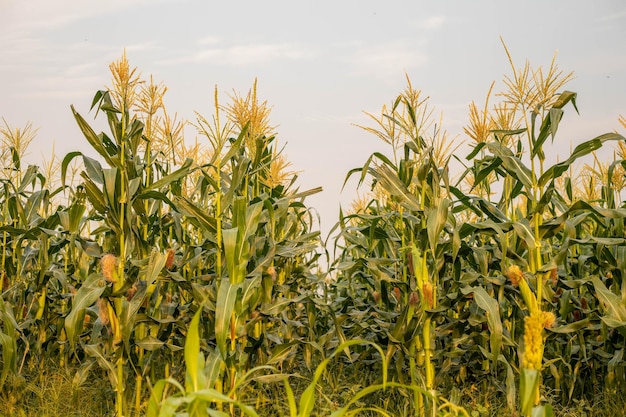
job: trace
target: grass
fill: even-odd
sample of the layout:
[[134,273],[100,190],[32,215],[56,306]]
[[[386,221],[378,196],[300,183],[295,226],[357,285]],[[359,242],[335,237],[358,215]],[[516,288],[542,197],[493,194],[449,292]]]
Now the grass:
[[[114,394],[103,374],[99,377],[93,374],[81,385],[77,386],[72,381],[78,369],[61,370],[51,363],[42,373],[36,372],[21,378],[12,377],[6,384],[11,387],[11,393],[3,392],[0,396],[0,417],[114,417]],[[562,417],[616,417],[626,415],[626,396],[621,393],[608,393],[604,390],[599,390],[595,394],[584,399],[574,399],[570,404],[560,405],[555,401],[555,415]],[[501,393],[494,390],[486,394],[476,385],[456,387],[454,396],[466,408],[471,417],[512,417],[519,415],[509,410]],[[322,416],[328,415],[351,398],[362,384],[362,381],[356,381],[350,373],[339,374],[336,367],[329,370],[338,374],[327,376],[335,379],[334,388],[326,383],[323,391],[326,405],[317,407],[315,415]],[[270,384],[255,384],[254,391],[258,397],[247,401],[249,406],[254,406],[262,417],[287,416],[286,397],[277,402],[280,397],[279,388]],[[368,404],[376,404],[386,410],[392,417],[413,417],[413,413],[408,392],[394,391],[373,395]],[[301,394],[305,387],[306,378],[302,378],[303,384],[293,384],[297,394]],[[372,412],[363,412],[358,415],[364,417],[380,415]]]
[[75,381],[78,368],[61,369],[53,363],[48,363],[41,370],[37,369],[30,372],[25,372],[20,376],[12,376],[5,383],[5,388],[0,397],[0,416],[23,417],[101,417],[114,415],[114,393],[110,387],[108,381],[104,380],[95,373],[89,375],[88,379],[78,386]]

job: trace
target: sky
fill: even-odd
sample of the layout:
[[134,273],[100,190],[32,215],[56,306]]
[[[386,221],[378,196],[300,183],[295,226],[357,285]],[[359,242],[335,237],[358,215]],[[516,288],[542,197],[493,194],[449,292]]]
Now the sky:
[[[529,0],[522,2],[487,0],[412,1],[324,0],[209,1],[205,0],[0,0],[0,116],[14,129],[30,123],[39,130],[28,156],[34,163],[50,157],[53,143],[58,157],[75,150],[90,152],[70,112],[70,104],[92,122],[89,107],[95,92],[111,84],[108,65],[126,52],[129,62],[146,77],[168,85],[165,101],[168,111],[194,122],[196,111],[209,118],[213,113],[213,91],[217,84],[223,103],[232,92],[245,94],[258,78],[258,96],[272,107],[271,122],[294,170],[299,171],[300,190],[322,186],[325,191],[308,199],[321,218],[321,231],[326,234],[338,219],[340,205],[346,210],[356,195],[356,181],[342,187],[348,170],[362,165],[373,151],[391,152],[378,138],[354,125],[371,125],[364,111],[376,114],[406,87],[406,76],[426,97],[449,136],[463,142],[469,104],[473,101],[482,104],[491,83],[512,72],[499,37],[503,38],[517,66],[522,66],[527,58],[533,66],[549,66],[556,51],[559,68],[576,76],[565,88],[577,92],[580,115],[567,110],[554,148],[565,156],[571,146],[609,131],[620,131],[619,114],[626,116],[626,3],[622,0]],[[186,140],[195,141],[195,130],[186,130]]]

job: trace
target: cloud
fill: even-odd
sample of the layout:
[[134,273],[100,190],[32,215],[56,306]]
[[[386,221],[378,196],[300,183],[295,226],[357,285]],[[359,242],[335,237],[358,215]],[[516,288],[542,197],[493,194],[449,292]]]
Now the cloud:
[[[176,65],[186,63],[211,62],[213,64],[232,66],[241,66],[255,64],[262,64],[279,60],[298,60],[309,59],[313,57],[315,53],[302,46],[291,43],[244,43],[235,45],[222,47],[215,46],[199,48],[198,50],[188,52],[179,56],[168,59],[157,61],[158,64],[167,65]],[[199,46],[207,44],[214,45],[219,44],[219,38],[204,38],[198,41]]]
[[158,48],[158,46],[156,42],[152,41],[145,41],[147,42],[143,42],[126,45],[124,49],[128,52],[141,52],[154,50]]
[[21,32],[13,32],[0,37],[0,50],[3,50],[3,59],[0,63],[0,88],[3,92],[5,97],[11,97],[17,99],[31,98],[40,99],[73,99],[90,94],[93,89],[102,86],[102,75],[106,73],[106,66],[99,63],[108,55],[109,49],[89,42],[76,42],[69,44],[60,45],[49,39]]
[[5,31],[19,31],[29,33],[37,32],[48,29],[61,27],[83,19],[119,12],[137,6],[146,5],[153,5],[153,1],[147,0],[118,0],[96,1],[64,0],[54,0],[56,1],[32,2],[26,1],[12,2],[8,9],[1,14],[0,21]]
[[625,20],[626,18],[626,9],[625,9],[618,12],[607,15],[602,16],[596,19],[597,23],[602,23],[611,22],[619,20]]
[[[3,52],[3,58],[0,62],[0,75],[4,81],[11,79],[24,83],[29,83],[30,77],[36,77],[62,74],[66,68],[74,66],[72,72],[83,63],[77,60],[92,62],[110,54],[112,47],[81,39],[68,44],[55,40],[56,34],[61,33],[65,26],[79,20],[120,11],[133,6],[144,4],[148,0],[110,0],[106,2],[83,2],[75,0],[57,0],[53,2],[12,2],[8,7],[0,6],[0,25],[3,29],[0,33],[0,48]],[[155,43],[150,41],[126,45],[127,51],[142,51],[155,48]],[[55,36],[48,33],[52,28]],[[116,54],[120,54],[120,49],[116,48]]]
[[51,99],[60,100],[65,103],[69,103],[76,99],[83,99],[92,95],[96,89],[102,87],[102,78],[96,64],[90,63],[88,64],[77,64],[61,67],[57,67],[47,73],[41,73],[21,80],[22,83],[27,84],[28,87],[23,89],[19,94],[21,98],[46,99]]
[[375,76],[379,78],[397,77],[401,72],[421,67],[430,60],[423,50],[424,42],[404,40],[398,40],[385,43],[360,45],[351,53],[347,54],[347,61],[352,68],[352,75],[364,75]]
[[419,22],[418,26],[421,28],[429,30],[436,29],[442,27],[446,20],[445,16],[436,16],[425,19]]
[[220,38],[215,36],[206,36],[206,37],[199,39],[196,43],[200,45],[212,45],[216,44],[220,42]]

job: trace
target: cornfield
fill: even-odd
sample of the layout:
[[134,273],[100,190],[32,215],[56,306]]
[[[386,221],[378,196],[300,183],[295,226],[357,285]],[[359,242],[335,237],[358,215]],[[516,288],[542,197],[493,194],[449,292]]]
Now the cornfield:
[[[77,125],[95,154],[72,152],[43,166],[22,166],[24,152],[36,133],[30,124],[19,130],[4,122],[2,141],[0,299],[1,413],[12,415],[72,415],[84,394],[94,397],[93,415],[138,416],[485,416],[496,403],[504,415],[551,416],[560,408],[601,397],[621,398],[626,390],[624,351],[626,332],[626,203],[621,192],[626,186],[626,138],[611,130],[576,146],[567,158],[555,163],[546,157],[556,145],[565,112],[576,111],[576,93],[564,89],[572,74],[561,71],[553,59],[548,69],[516,65],[505,46],[511,69],[498,93],[492,84],[483,105],[470,104],[465,156],[433,117],[427,98],[408,81],[405,89],[363,128],[388,144],[389,153],[376,152],[345,176],[370,190],[347,211],[343,211],[327,240],[316,229],[316,214],[305,200],[322,189],[301,190],[271,126],[268,103],[258,100],[256,82],[246,95],[233,94],[224,105],[216,88],[213,115],[192,121],[198,136],[193,146],[183,136],[187,123],[165,109],[165,85],[142,79],[124,55],[110,66],[113,85],[96,93],[91,105],[95,117],[107,119],[108,132],[96,133],[84,116],[71,107]],[[43,412],[44,390],[37,412],[24,406],[51,375],[67,380],[68,393],[59,395],[69,409]],[[606,146],[614,147],[613,160],[602,161],[597,151]]]

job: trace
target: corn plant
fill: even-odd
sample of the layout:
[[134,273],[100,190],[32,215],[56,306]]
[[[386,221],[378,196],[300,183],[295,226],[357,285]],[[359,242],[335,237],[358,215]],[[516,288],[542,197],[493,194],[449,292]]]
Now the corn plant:
[[[438,363],[441,374],[455,370],[456,382],[486,374],[498,386],[504,371],[504,389],[509,407],[514,409],[516,400],[515,371],[519,372],[521,409],[523,413],[551,413],[550,404],[540,405],[540,385],[546,339],[545,327],[553,337],[570,337],[573,332],[580,335],[586,321],[570,323],[571,298],[562,301],[563,288],[558,288],[560,275],[567,273],[572,254],[578,255],[581,239],[587,239],[582,248],[598,243],[619,245],[623,240],[604,240],[594,231],[596,218],[615,219],[621,225],[622,214],[612,206],[609,210],[574,200],[570,187],[568,204],[556,189],[576,161],[600,148],[607,141],[624,140],[620,135],[608,133],[577,146],[566,160],[547,167],[544,146],[549,138],[554,139],[566,105],[575,103],[576,93],[559,91],[572,75],[563,75],[553,61],[548,70],[515,67],[507,50],[514,76],[505,78],[504,102],[490,111],[488,98],[482,111],[474,104],[470,107],[471,124],[465,131],[477,144],[467,158],[470,163],[459,184],[448,185],[447,164],[428,165],[428,159],[435,160],[432,153],[419,154],[419,146],[425,142],[419,129],[430,113],[407,106],[404,115],[397,107],[410,102],[410,94],[400,95],[377,122],[379,129],[367,128],[396,149],[404,147],[404,155],[395,153],[391,158],[375,153],[362,168],[352,170],[347,177],[360,172],[360,184],[370,175],[376,198],[355,213],[342,219],[342,253],[338,266],[347,282],[347,295],[370,298],[370,304],[361,307],[360,316],[374,313],[378,329],[386,317],[393,317],[396,325],[384,327],[389,345],[396,346],[408,340],[401,330],[412,318],[415,323],[407,328],[415,335],[421,321],[426,329],[430,323],[428,307],[416,315],[417,300],[423,306],[445,305],[447,309],[435,334],[440,343],[457,347]],[[424,375],[415,381],[432,390],[432,356],[424,349],[421,362],[410,363],[410,369],[423,365]],[[546,364],[559,385],[565,383],[556,369],[563,356]],[[603,250],[601,262],[615,265],[613,251]],[[372,306],[384,306],[394,314],[379,318],[380,310]],[[358,333],[372,327],[368,326],[343,326]],[[448,296],[431,296],[430,285]],[[410,160],[410,151],[420,156],[421,165]],[[552,328],[556,323],[559,300],[562,325]],[[615,202],[615,193],[606,188],[603,194]],[[430,176],[442,178],[436,182],[423,181]],[[446,190],[443,202],[435,190]],[[469,177],[469,192],[461,190]],[[623,236],[623,229],[615,229],[615,233]],[[571,399],[574,387],[570,385],[568,391]],[[421,341],[427,340],[428,332],[424,332]],[[420,408],[420,400],[417,396],[414,403]],[[489,329],[489,337],[481,332]],[[410,283],[415,276],[417,285]]]
[[[544,328],[550,329],[556,322],[555,313],[545,308],[552,303],[555,292],[552,286],[557,283],[560,268],[567,268],[566,257],[575,248],[573,240],[583,237],[577,233],[561,234],[579,215],[581,210],[598,210],[580,202],[575,202],[568,207],[557,194],[556,185],[558,180],[576,160],[595,151],[606,141],[623,140],[618,134],[608,133],[578,145],[567,159],[546,168],[545,145],[548,138],[554,139],[566,105],[570,103],[576,108],[576,94],[568,91],[558,93],[559,89],[571,78],[571,74],[563,75],[553,61],[546,74],[540,69],[531,69],[528,63],[522,68],[515,67],[507,49],[514,76],[505,78],[507,89],[502,95],[505,100],[495,115],[488,115],[486,109],[481,113],[472,105],[472,124],[467,131],[477,143],[468,159],[474,161],[471,173],[474,180],[472,188],[492,189],[494,179],[500,180],[503,186],[500,200],[494,204],[477,196],[470,198],[455,188],[455,193],[467,207],[486,220],[474,226],[479,233],[489,229],[489,240],[494,239],[500,251],[499,268],[517,290],[529,315],[523,318],[523,341],[520,354],[520,390],[521,412],[526,415],[551,415],[550,405],[539,405],[540,397],[539,391],[545,344]],[[571,327],[558,330],[564,333],[572,331]]]
[[[69,162],[77,156],[82,156],[85,168],[81,175],[83,180],[81,187],[91,208],[89,218],[105,220],[97,231],[96,255],[99,259],[100,271],[88,275],[73,298],[72,309],[65,321],[65,329],[71,346],[75,349],[83,324],[86,309],[94,305],[99,321],[88,343],[83,346],[87,354],[106,369],[117,393],[117,415],[126,415],[125,383],[127,368],[134,360],[135,346],[130,337],[134,334],[139,309],[154,289],[155,281],[167,262],[167,255],[154,252],[145,232],[156,216],[146,211],[145,201],[149,198],[169,201],[164,192],[171,184],[186,175],[191,165],[190,159],[177,170],[156,180],[152,176],[156,163],[147,168],[145,153],[143,160],[139,154],[140,144],[146,139],[143,135],[143,123],[130,115],[132,91],[135,81],[124,57],[113,68],[117,81],[117,107],[108,91],[99,91],[92,104],[107,115],[113,139],[104,134],[96,135],[84,118],[72,108],[76,120],[83,134],[108,167],[104,169],[99,161],[77,152],[69,153],[63,161],[63,179]],[[104,326],[108,334],[103,340],[95,333]],[[143,340],[142,334],[136,340]]]
[[[112,86],[96,93],[90,109],[108,122],[108,131],[97,134],[86,119],[71,106],[72,115],[95,155],[71,152],[57,163],[53,157],[44,168],[22,164],[35,130],[30,124],[16,130],[3,120],[0,189],[0,284],[1,399],[8,414],[17,411],[16,399],[44,378],[50,368],[70,373],[73,387],[103,378],[111,383],[102,395],[111,397],[115,415],[293,415],[469,415],[461,401],[478,413],[504,402],[508,414],[551,415],[554,408],[602,394],[618,398],[626,387],[624,356],[625,324],[623,272],[626,267],[623,190],[626,170],[624,137],[612,131],[578,145],[556,163],[551,156],[551,142],[561,141],[559,127],[576,107],[577,94],[563,89],[571,76],[559,70],[554,60],[548,69],[515,66],[505,46],[512,71],[501,90],[492,83],[483,106],[470,105],[468,157],[461,158],[420,91],[410,85],[376,116],[369,113],[374,127],[362,127],[389,145],[390,153],[377,152],[346,175],[373,191],[340,216],[336,235],[321,243],[314,213],[305,200],[320,189],[301,190],[270,122],[268,104],[259,100],[256,81],[246,95],[232,94],[223,105],[215,88],[213,117],[195,116],[196,141],[191,146],[184,136],[186,123],[164,107],[165,85],[142,79],[124,56],[111,65]],[[598,151],[609,143],[616,145],[613,161],[603,161]],[[325,271],[317,261],[325,251],[331,268]],[[453,174],[457,163],[463,166],[459,179]],[[334,261],[324,245],[335,245]]]
[[[275,138],[267,137],[264,118],[253,117],[264,114],[263,105],[256,102],[256,85],[247,102],[238,101],[226,112],[234,121],[224,123],[220,117],[221,107],[215,99],[216,114],[212,122],[198,115],[197,129],[209,140],[212,147],[211,157],[201,168],[202,173],[197,186],[201,196],[209,196],[210,209],[206,215],[200,205],[206,202],[182,197],[176,201],[183,213],[211,243],[202,246],[217,246],[211,270],[215,277],[215,282],[202,287],[201,296],[215,300],[215,343],[221,365],[225,372],[223,381],[218,381],[218,390],[226,392],[238,384],[238,380],[252,367],[268,363],[277,364],[298,346],[282,339],[294,337],[292,329],[284,326],[282,317],[305,299],[308,291],[313,291],[315,284],[303,282],[304,274],[316,258],[314,254],[318,232],[308,232],[312,224],[310,216],[301,201],[318,189],[302,192],[289,190],[296,178],[281,178],[280,162],[273,144]],[[234,127],[240,127],[238,138],[231,140],[226,136]],[[241,119],[249,105],[251,115],[244,124]]]
[[[353,289],[352,279],[363,283],[374,303],[387,317],[386,329],[388,339],[386,359],[397,357],[397,372],[399,379],[403,384],[404,362],[407,357],[410,382],[413,386],[424,387],[430,397],[424,397],[419,389],[414,391],[414,406],[418,413],[435,415],[437,411],[432,398],[437,397],[436,366],[443,358],[437,354],[435,324],[445,316],[445,309],[441,304],[441,295],[451,274],[459,248],[458,229],[451,211],[451,202],[448,188],[447,161],[450,144],[446,143],[445,134],[435,128],[433,136],[427,131],[432,125],[431,112],[419,91],[414,89],[409,82],[407,89],[393,103],[387,115],[384,107],[382,118],[374,118],[380,129],[368,129],[391,145],[393,150],[393,159],[375,152],[362,167],[349,172],[346,181],[354,174],[360,173],[360,184],[369,176],[373,185],[383,197],[382,201],[375,200],[361,211],[342,219],[343,225],[341,236],[345,243],[338,268]],[[364,295],[356,293],[354,299]]]

